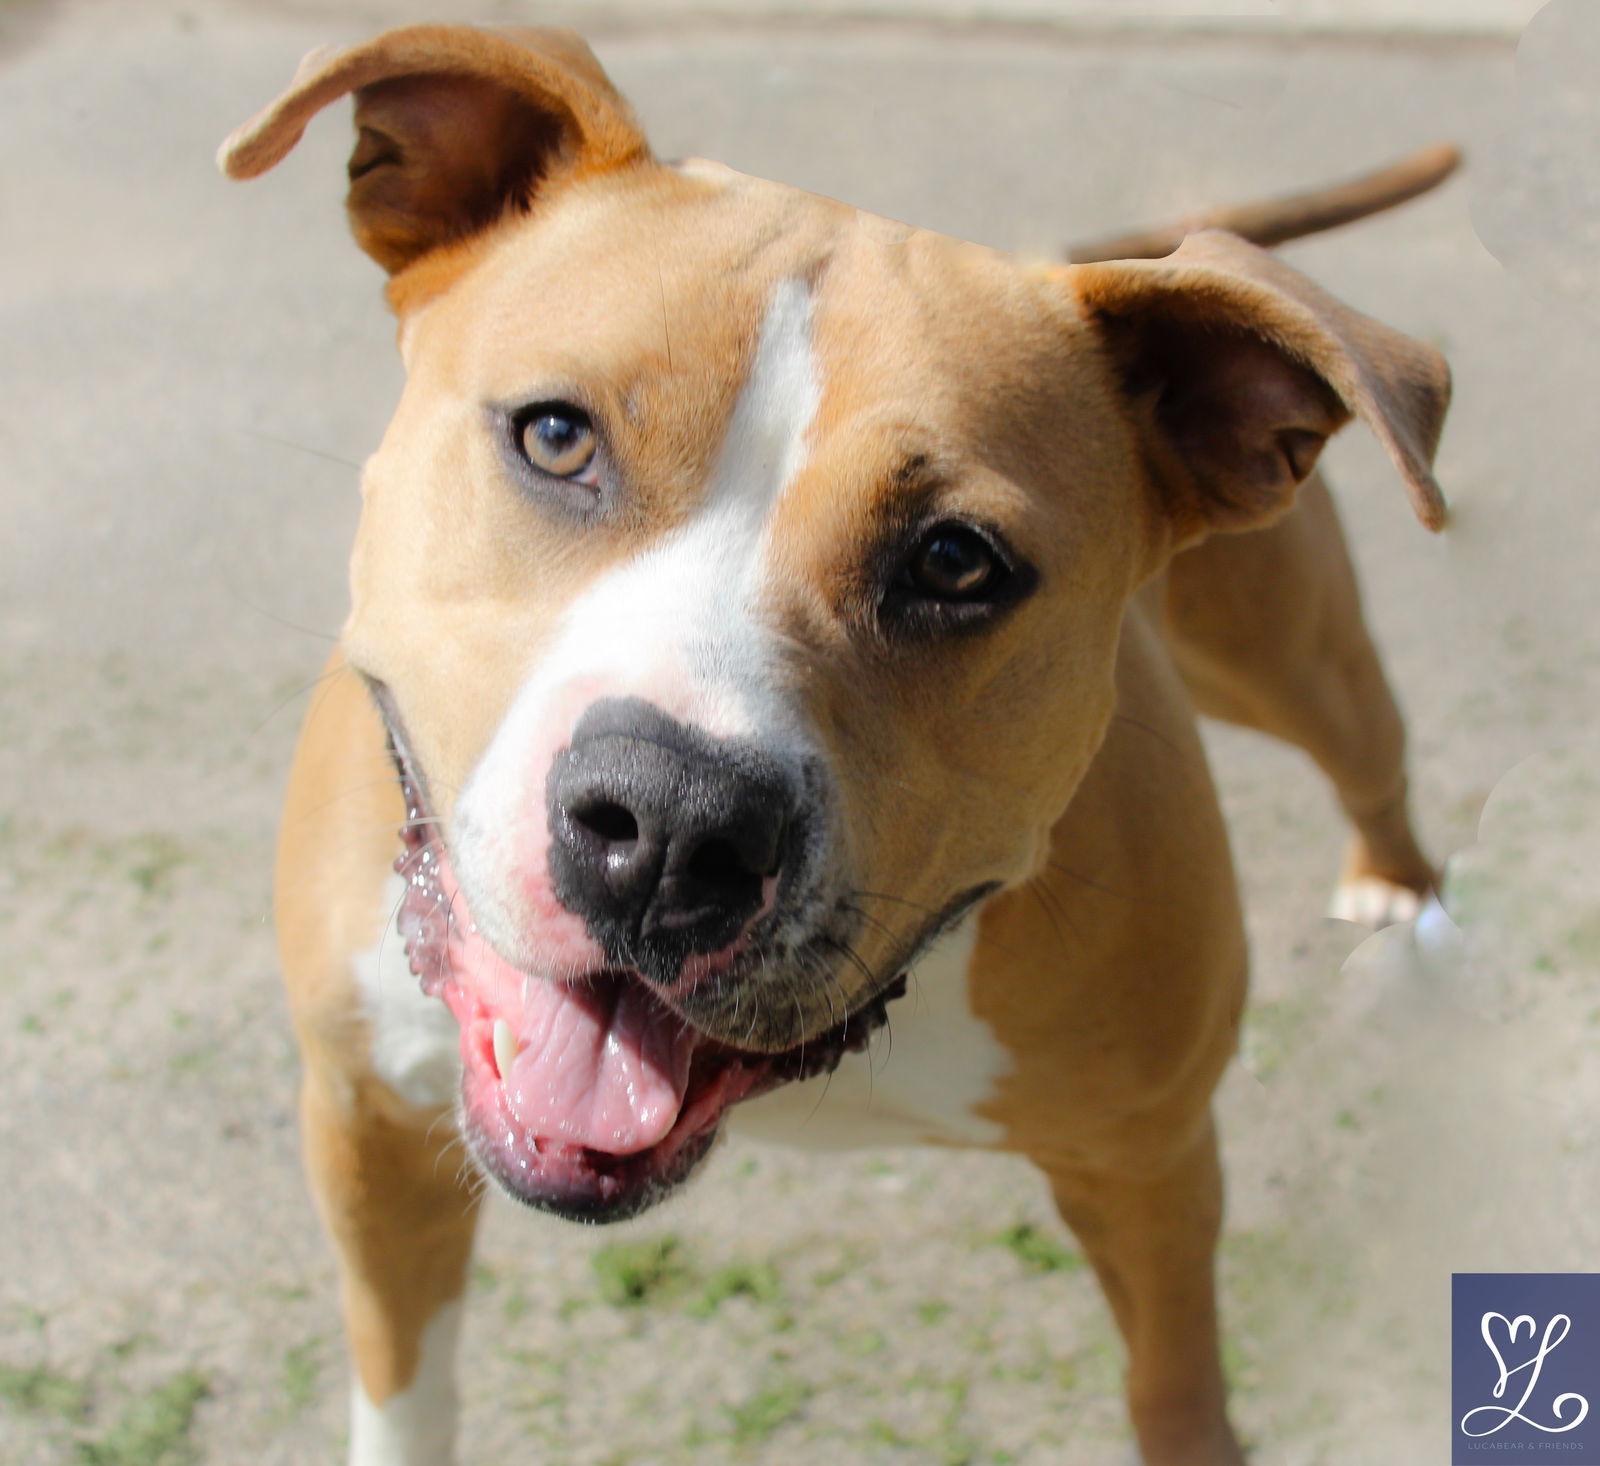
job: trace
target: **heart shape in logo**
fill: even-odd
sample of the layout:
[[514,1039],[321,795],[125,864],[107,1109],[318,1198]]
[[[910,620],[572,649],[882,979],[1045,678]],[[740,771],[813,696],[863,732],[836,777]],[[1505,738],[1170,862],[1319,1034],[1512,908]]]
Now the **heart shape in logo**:
[[1511,1319],[1500,1313],[1491,1311],[1482,1315],[1480,1331],[1485,1343],[1495,1358],[1500,1376],[1493,1393],[1497,1399],[1503,1396],[1511,1370],[1508,1366],[1492,1334],[1491,1327],[1493,1321],[1498,1320],[1507,1327],[1508,1346],[1516,1344],[1522,1325],[1526,1324],[1530,1341],[1537,1330],[1535,1321],[1529,1314],[1520,1314]]

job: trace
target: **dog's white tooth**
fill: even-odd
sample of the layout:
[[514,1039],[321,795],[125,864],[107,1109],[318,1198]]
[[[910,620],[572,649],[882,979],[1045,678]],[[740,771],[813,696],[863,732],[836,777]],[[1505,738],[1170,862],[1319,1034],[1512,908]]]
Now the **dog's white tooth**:
[[493,1028],[493,1048],[497,1069],[502,1080],[507,1078],[518,1052],[517,1040],[509,1024],[504,1019],[496,1019]]

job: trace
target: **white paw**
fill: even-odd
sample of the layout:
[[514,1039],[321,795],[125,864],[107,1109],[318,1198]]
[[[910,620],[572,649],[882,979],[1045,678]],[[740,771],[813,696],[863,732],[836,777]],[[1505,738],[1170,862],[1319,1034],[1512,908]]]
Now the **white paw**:
[[1328,907],[1328,916],[1376,930],[1392,925],[1414,921],[1422,907],[1423,898],[1410,889],[1376,877],[1370,876],[1342,882],[1335,888]]

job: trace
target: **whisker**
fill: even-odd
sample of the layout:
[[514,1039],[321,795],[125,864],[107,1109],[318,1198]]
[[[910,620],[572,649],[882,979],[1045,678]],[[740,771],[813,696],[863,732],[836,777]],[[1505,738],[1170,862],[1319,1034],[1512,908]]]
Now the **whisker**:
[[841,902],[841,908],[862,922],[870,925],[890,938],[890,948],[899,946],[899,935],[895,929],[882,920],[873,916],[847,899]]
[[1182,750],[1164,734],[1150,725],[1119,711],[1112,714],[1113,721],[1124,723],[1143,732],[1165,747],[1176,757],[1182,757]]
[[339,641],[338,633],[332,633],[298,623],[250,599],[231,583],[227,588],[228,595],[251,611],[283,627],[331,644]]
[[1030,882],[1026,887],[1034,896],[1049,919],[1059,945],[1068,953],[1072,950],[1066,942],[1056,918],[1057,913],[1066,921],[1080,947],[1085,945],[1082,933],[1077,927],[1059,896],[1048,887],[1038,882]]
[[330,683],[349,671],[347,664],[324,671],[301,684],[277,701],[251,728],[248,736],[254,738],[285,709],[292,703],[319,688],[322,684]]
[[853,889],[852,895],[901,905],[920,912],[931,917],[938,914],[936,910],[923,904],[890,894],[871,891],[860,887]]
[[1073,879],[1086,887],[1121,900],[1133,901],[1139,898],[1105,885],[1057,861],[1051,860],[1046,862],[1047,868]]
[[281,447],[285,447],[335,464],[361,472],[364,465],[330,452],[275,435],[254,427],[240,426],[238,430],[261,441],[269,442]]

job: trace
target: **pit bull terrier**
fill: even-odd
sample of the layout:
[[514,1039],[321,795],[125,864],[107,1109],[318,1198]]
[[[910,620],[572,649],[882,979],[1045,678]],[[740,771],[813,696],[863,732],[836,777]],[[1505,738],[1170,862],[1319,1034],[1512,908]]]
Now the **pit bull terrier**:
[[[319,108],[355,95],[348,215],[358,243],[385,268],[408,380],[389,430],[364,469],[349,621],[296,753],[279,851],[277,920],[304,1067],[303,1136],[317,1205],[338,1252],[356,1378],[350,1460],[365,1466],[448,1461],[454,1433],[451,1355],[479,1193],[448,1153],[463,1138],[478,1171],[519,1202],[589,1223],[629,1217],[673,1192],[704,1158],[729,1114],[814,1144],[917,1140],[1018,1152],[1039,1167],[1095,1270],[1127,1346],[1127,1408],[1147,1466],[1240,1466],[1219,1360],[1212,1273],[1222,1200],[1209,1097],[1236,1044],[1247,957],[1228,844],[1195,726],[1195,708],[1291,739],[1327,772],[1352,823],[1342,909],[1375,921],[1412,910],[1434,880],[1407,818],[1402,726],[1366,630],[1333,504],[1312,471],[1324,441],[1355,415],[1379,438],[1426,526],[1444,522],[1431,468],[1449,380],[1438,354],[1345,307],[1244,238],[1200,231],[1164,258],[1034,266],[704,162],[662,164],[584,43],[566,33],[423,26],[307,58],[287,92],[224,144],[224,170],[251,178],[281,161]],[[894,1007],[893,1050],[867,1084],[866,1045]]]

